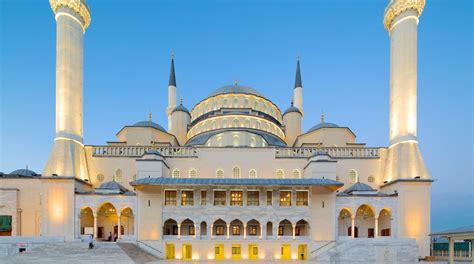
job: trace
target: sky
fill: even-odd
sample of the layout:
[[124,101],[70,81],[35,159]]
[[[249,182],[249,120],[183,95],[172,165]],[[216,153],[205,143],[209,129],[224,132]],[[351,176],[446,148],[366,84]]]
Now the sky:
[[[175,54],[178,95],[189,109],[215,89],[235,82],[256,88],[285,111],[292,97],[297,56],[301,57],[305,117],[303,123],[304,132],[319,122],[322,110],[326,121],[349,127],[356,133],[358,142],[365,142],[369,146],[380,147],[388,145],[389,77],[389,37],[382,24],[384,8],[389,1],[371,0],[303,0],[242,0],[160,1],[88,0],[93,20],[84,37],[84,144],[102,145],[115,139],[115,135],[123,126],[147,119],[148,112],[152,112],[154,121],[166,127],[167,88],[171,51]],[[432,231],[474,224],[473,136],[473,3],[469,0],[433,0],[428,2],[420,19],[418,34],[418,138],[424,159],[432,178]],[[6,173],[25,166],[41,174],[53,143],[55,128],[55,21],[47,0],[0,0],[0,171]]]

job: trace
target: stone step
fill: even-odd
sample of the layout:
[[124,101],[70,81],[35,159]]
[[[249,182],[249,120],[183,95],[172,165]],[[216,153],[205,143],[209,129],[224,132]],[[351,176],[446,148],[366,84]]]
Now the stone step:
[[118,243],[118,244],[123,251],[136,263],[145,263],[159,260],[154,256],[143,250],[133,243]]

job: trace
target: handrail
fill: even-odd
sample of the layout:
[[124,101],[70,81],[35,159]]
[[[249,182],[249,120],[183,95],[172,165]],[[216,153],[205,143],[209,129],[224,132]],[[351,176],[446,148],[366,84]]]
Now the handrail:
[[337,241],[335,240],[333,240],[326,243],[326,244],[310,252],[312,253],[309,254],[312,254],[316,252],[317,251],[318,251],[323,248]]
[[149,248],[153,249],[154,250],[161,254],[163,254],[163,252],[149,245],[142,241],[137,240],[137,244],[139,244],[139,243],[144,245],[148,247]]
[[197,157],[197,149],[193,147],[173,147],[151,146],[93,146],[92,154],[96,157],[140,157],[144,155],[148,151],[155,150],[160,152],[160,154],[166,157]]
[[365,158],[380,158],[380,148],[372,147],[323,147],[319,148],[313,147],[299,147],[293,148],[287,147],[289,148],[276,148],[275,158],[308,158],[315,154],[320,152],[325,153],[334,158],[344,158],[348,159]]

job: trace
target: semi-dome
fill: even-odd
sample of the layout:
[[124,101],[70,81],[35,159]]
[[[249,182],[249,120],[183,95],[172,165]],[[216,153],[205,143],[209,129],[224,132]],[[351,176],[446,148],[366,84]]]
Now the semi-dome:
[[325,123],[320,123],[310,128],[308,131],[309,132],[319,129],[324,128],[337,128],[340,126],[334,123],[324,122]]
[[156,123],[151,121],[141,121],[136,123],[132,126],[137,127],[151,127],[157,129],[161,131],[166,132],[166,131],[163,127]]
[[254,95],[262,97],[264,97],[264,95],[259,92],[251,87],[234,84],[235,85],[230,85],[224,86],[215,90],[212,92],[207,96],[208,98],[222,94],[247,94]]
[[27,169],[18,169],[11,172],[10,175],[16,175],[29,177],[40,176],[37,173],[31,170]]

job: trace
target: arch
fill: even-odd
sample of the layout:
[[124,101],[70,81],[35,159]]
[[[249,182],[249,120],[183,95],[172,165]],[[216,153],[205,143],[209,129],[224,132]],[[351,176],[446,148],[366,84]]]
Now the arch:
[[243,235],[243,227],[244,229],[243,223],[242,221],[238,219],[234,219],[234,220],[230,222],[230,234],[233,236],[239,236]]
[[220,218],[213,222],[212,229],[212,235],[217,236],[223,236],[227,235],[227,225],[225,221]]
[[246,234],[249,236],[261,236],[262,232],[261,227],[261,225],[259,221],[255,219],[252,219],[248,221],[246,225]]
[[269,236],[273,236],[273,223],[270,221],[269,220],[266,224],[266,235]]
[[293,178],[297,179],[301,178],[301,174],[299,170],[298,169],[294,169],[292,173],[293,177]]
[[218,169],[217,171],[216,169],[216,178],[224,178],[224,171],[222,169]]
[[378,216],[378,235],[381,236],[391,236],[392,234],[392,215],[391,210],[387,208],[383,208],[380,212]]
[[189,178],[196,178],[197,176],[197,170],[193,168],[189,170]]
[[251,169],[249,172],[249,178],[256,179],[257,177],[257,171],[255,169]]
[[285,175],[283,169],[278,169],[276,172],[276,178],[281,179],[285,178]]
[[233,144],[233,147],[238,147],[240,144],[240,139],[239,135],[233,135],[233,142],[232,140]]
[[180,225],[180,235],[183,236],[194,236],[195,234],[195,225],[193,221],[188,218],[184,220],[183,220]]
[[238,128],[239,126],[239,119],[235,118],[233,121],[233,127]]
[[365,204],[363,204],[357,208],[355,215],[355,226],[357,227],[358,231],[355,235],[357,234],[357,237],[364,237],[373,238],[375,235],[375,211],[372,206]]
[[204,221],[203,220],[200,224],[200,237],[206,237],[207,235],[207,223]]
[[352,169],[349,173],[349,182],[350,184],[354,184],[354,183],[358,182],[358,172],[356,170]]
[[80,211],[80,234],[83,235],[93,235],[94,229],[94,215],[93,210],[92,208],[88,206],[84,206]]
[[232,169],[232,177],[236,179],[241,177],[240,174],[240,167],[236,166],[235,165]]
[[117,212],[116,208],[110,202],[105,202],[97,208],[96,214],[97,218],[97,239],[101,240],[114,241],[118,238],[118,217],[120,216],[120,212]]
[[256,147],[256,139],[253,135],[250,139],[250,147]]
[[344,208],[339,212],[338,221],[338,236],[351,236],[350,232],[352,223],[352,213],[349,208]]
[[121,229],[121,235],[134,235],[134,231],[135,217],[133,211],[130,207],[125,207],[120,210],[120,222],[121,226],[120,231]]
[[278,231],[278,236],[292,236],[293,234],[293,229],[292,224],[288,219],[284,219],[279,222]]
[[309,229],[310,227],[308,221],[302,219],[298,221],[297,221],[295,225],[295,236],[309,236]]
[[166,236],[177,236],[178,234],[178,225],[176,220],[170,218],[165,221],[163,225],[163,235]]
[[180,173],[179,169],[175,168],[174,170],[173,168],[172,174],[172,178],[180,178]]

